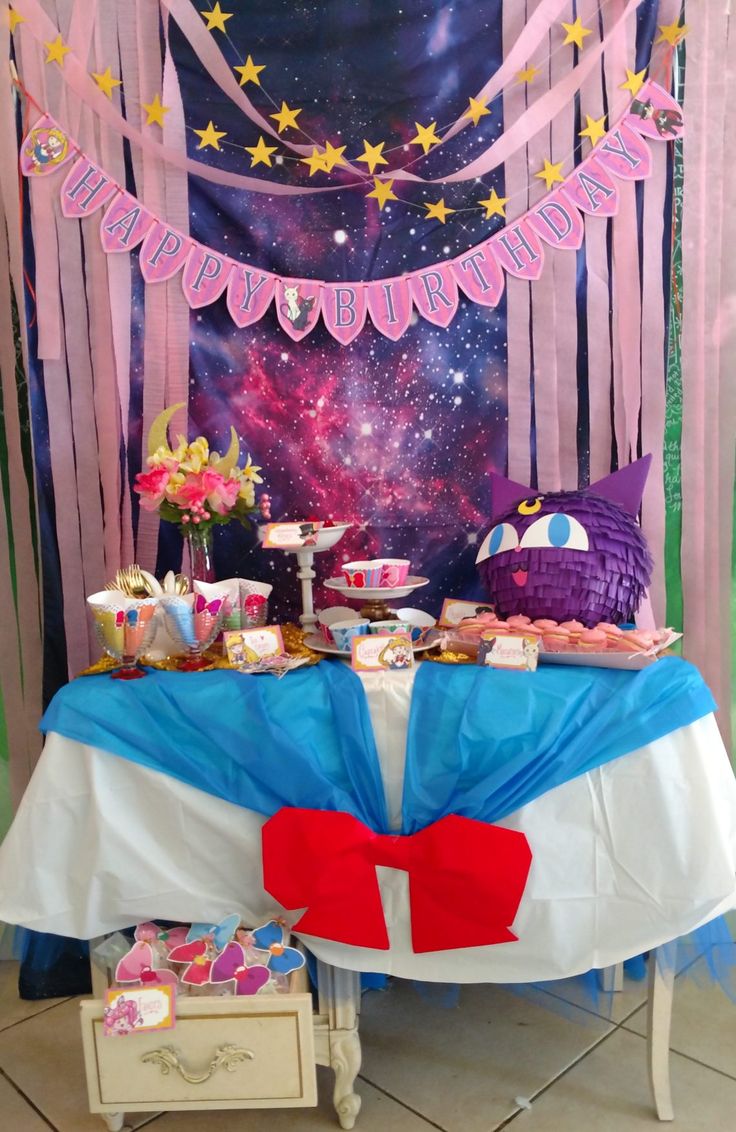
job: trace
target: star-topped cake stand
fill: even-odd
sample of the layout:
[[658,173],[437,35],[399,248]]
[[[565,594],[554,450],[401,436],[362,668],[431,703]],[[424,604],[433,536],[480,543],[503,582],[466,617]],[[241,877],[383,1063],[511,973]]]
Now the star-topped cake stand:
[[325,587],[335,591],[353,602],[362,601],[360,616],[373,621],[387,620],[396,614],[386,604],[407,596],[417,589],[429,584],[429,578],[409,576],[402,585],[392,588],[364,588],[348,585],[344,578],[331,578],[324,582]]
[[317,617],[314,610],[313,589],[313,581],[316,576],[313,566],[315,553],[323,552],[335,546],[352,524],[346,523],[323,526],[308,522],[302,523],[286,522],[269,524],[263,544],[264,549],[276,549],[295,554],[298,566],[297,577],[301,584],[302,612],[299,618],[302,627],[306,635],[315,632]]

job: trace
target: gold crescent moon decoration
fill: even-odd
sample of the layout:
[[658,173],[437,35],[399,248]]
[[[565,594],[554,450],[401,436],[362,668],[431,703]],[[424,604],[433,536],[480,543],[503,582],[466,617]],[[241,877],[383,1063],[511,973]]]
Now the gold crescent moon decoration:
[[163,410],[153,421],[149,430],[148,439],[148,457],[153,456],[160,447],[168,447],[168,427],[173,416],[182,408],[186,408],[186,402],[180,402]]
[[534,514],[541,509],[542,501],[541,497],[536,497],[538,498],[523,500],[518,506],[517,510],[519,514],[526,515]]
[[240,451],[239,439],[233,426],[231,424],[231,438],[230,445],[225,455],[221,457],[216,469],[226,478],[230,476],[239,459]]

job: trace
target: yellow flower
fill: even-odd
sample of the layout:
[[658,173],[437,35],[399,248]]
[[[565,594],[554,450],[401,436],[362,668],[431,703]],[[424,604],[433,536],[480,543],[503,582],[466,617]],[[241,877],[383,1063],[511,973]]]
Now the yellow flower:
[[166,496],[168,500],[173,502],[180,489],[183,485],[186,477],[182,472],[178,471],[170,475],[166,488]]
[[257,473],[262,470],[261,466],[256,466],[251,463],[251,456],[248,454],[246,465],[241,470],[241,476],[254,483],[263,483],[263,479]]
[[255,491],[253,483],[249,480],[241,480],[241,486],[238,493],[239,497],[244,500],[246,506],[253,507],[255,503]]
[[197,474],[208,464],[209,456],[209,446],[205,437],[198,437],[188,445],[184,457],[181,461],[181,466],[183,470]]

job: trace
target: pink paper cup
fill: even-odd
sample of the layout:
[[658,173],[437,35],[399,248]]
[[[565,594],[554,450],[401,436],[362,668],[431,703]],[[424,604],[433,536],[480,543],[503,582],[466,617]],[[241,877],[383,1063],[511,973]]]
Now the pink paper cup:
[[403,585],[409,573],[410,565],[410,560],[386,559],[382,559],[377,561],[380,565],[380,580],[378,584],[382,588],[395,588]]

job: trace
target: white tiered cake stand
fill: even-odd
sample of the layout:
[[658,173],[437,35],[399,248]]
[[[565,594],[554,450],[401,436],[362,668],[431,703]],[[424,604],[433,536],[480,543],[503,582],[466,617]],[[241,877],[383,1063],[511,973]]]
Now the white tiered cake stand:
[[302,612],[299,618],[302,627],[306,634],[314,633],[317,622],[317,617],[314,610],[313,591],[313,581],[316,576],[313,566],[315,553],[326,551],[336,545],[346,531],[352,524],[345,523],[320,528],[315,533],[316,542],[308,547],[286,546],[267,548],[276,549],[288,553],[295,554],[298,565],[297,577],[301,584]]
[[348,585],[343,578],[332,578],[323,582],[326,588],[336,591],[349,600],[361,602],[360,616],[371,621],[386,620],[395,615],[387,603],[407,596],[417,589],[429,584],[429,578],[408,576],[403,585],[393,588],[361,588]]

